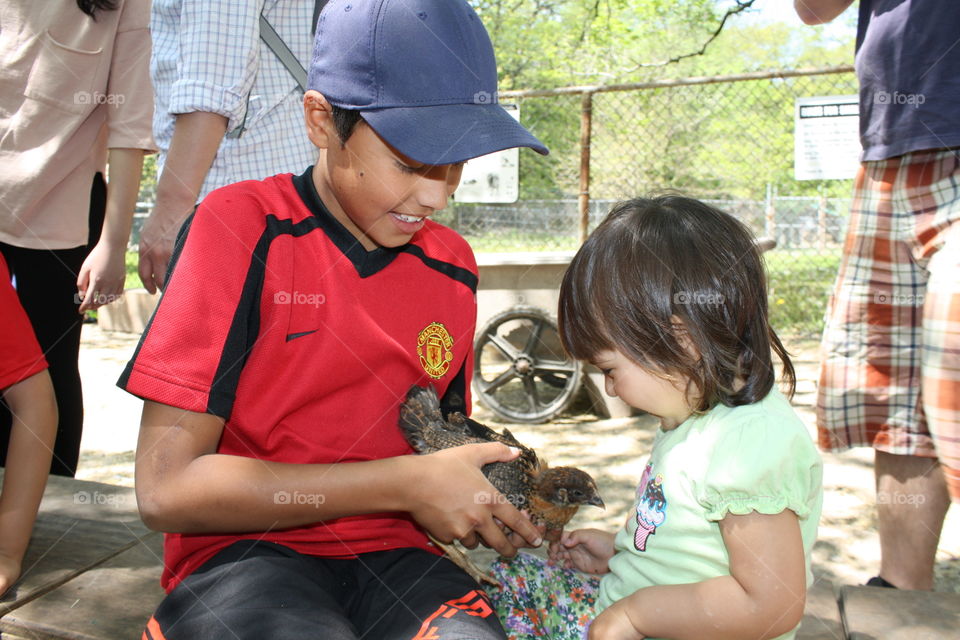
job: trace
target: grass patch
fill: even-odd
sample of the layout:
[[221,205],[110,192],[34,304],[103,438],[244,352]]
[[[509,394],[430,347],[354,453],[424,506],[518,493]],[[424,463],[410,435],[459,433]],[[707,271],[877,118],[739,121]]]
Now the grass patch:
[[769,300],[771,323],[778,332],[802,335],[818,335],[822,332],[824,312],[839,268],[841,253],[840,248],[819,250],[814,249],[776,250],[765,254],[769,278],[770,296]]
[[139,256],[137,252],[127,251],[125,257],[126,274],[125,283],[125,289],[129,289],[142,288],[143,286],[138,273],[138,264]]

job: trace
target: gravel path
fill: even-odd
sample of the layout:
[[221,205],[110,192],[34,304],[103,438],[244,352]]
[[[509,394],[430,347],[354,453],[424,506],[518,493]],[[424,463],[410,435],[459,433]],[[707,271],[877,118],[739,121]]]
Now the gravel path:
[[[617,530],[629,508],[657,424],[648,417],[600,420],[584,415],[562,417],[547,425],[506,425],[521,441],[535,448],[554,465],[575,464],[593,473],[608,505],[605,512],[592,508],[582,509],[570,526],[591,526]],[[133,486],[133,453],[135,449],[141,402],[114,385],[136,345],[136,335],[103,332],[95,325],[85,325],[79,366],[84,383],[86,413],[79,478],[127,486]],[[814,551],[814,570],[817,575],[843,584],[860,584],[877,572],[879,557],[874,508],[872,452],[865,448],[838,454],[823,454],[825,499],[818,541]],[[960,506],[952,505],[942,534],[936,569],[936,590],[960,592]],[[817,373],[815,343],[811,341],[788,341],[787,347],[794,353],[799,383],[794,404],[813,435],[815,382]],[[474,417],[492,422],[491,414],[479,406]]]

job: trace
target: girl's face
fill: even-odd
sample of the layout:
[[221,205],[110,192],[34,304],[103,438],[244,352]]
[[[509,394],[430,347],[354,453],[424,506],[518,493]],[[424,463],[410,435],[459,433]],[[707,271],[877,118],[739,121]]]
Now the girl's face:
[[607,350],[599,352],[589,362],[594,365],[604,373],[606,393],[612,397],[618,397],[631,406],[661,418],[663,430],[668,430],[676,427],[693,413],[693,405],[687,397],[686,391],[688,380],[675,377],[668,377],[660,373],[653,373],[635,363],[617,350]]

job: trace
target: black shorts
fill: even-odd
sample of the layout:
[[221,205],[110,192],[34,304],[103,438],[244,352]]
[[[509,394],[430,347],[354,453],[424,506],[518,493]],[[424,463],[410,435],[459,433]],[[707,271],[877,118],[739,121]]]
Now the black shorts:
[[304,555],[272,542],[240,541],[220,552],[181,582],[160,604],[143,634],[144,640],[202,640],[210,638],[253,639],[302,639],[437,640],[441,639],[504,640],[506,636],[485,593],[472,578],[447,559],[420,549],[401,549],[364,554],[354,559],[329,559]]

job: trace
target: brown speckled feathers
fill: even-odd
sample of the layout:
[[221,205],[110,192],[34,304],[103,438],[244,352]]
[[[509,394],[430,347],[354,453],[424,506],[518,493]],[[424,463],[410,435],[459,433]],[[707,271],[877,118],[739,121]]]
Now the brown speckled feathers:
[[533,450],[523,445],[506,429],[500,433],[459,413],[452,413],[444,420],[434,388],[412,386],[400,410],[400,426],[407,440],[418,453],[425,454],[470,443],[500,442],[519,449],[521,453],[514,461],[487,464],[481,469],[488,479],[515,507],[529,511],[532,522],[546,524],[548,531],[562,529],[582,503],[603,506],[594,481],[585,471],[571,467],[548,468]]

